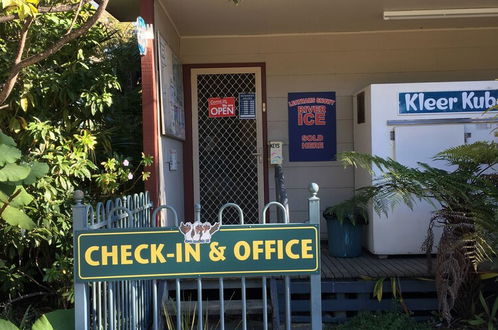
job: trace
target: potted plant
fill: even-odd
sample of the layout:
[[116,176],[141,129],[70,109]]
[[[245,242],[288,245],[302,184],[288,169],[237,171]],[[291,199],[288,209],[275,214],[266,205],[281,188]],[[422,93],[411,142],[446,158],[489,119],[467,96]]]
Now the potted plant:
[[326,208],[322,215],[327,220],[328,238],[328,247],[330,256],[339,257],[356,257],[361,255],[362,242],[362,233],[363,225],[368,224],[368,217],[367,204],[369,199],[366,194],[357,194],[352,198],[330,207]]

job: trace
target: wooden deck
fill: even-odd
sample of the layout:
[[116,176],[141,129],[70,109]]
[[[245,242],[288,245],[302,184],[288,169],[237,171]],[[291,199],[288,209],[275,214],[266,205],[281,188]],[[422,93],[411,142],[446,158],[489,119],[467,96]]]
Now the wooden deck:
[[421,255],[411,256],[389,256],[388,258],[382,259],[363,250],[362,256],[354,258],[340,258],[330,257],[326,249],[322,249],[321,258],[321,270],[322,278],[327,279],[374,279],[382,277],[434,277],[434,266],[435,258],[432,259],[432,272],[428,272],[427,262],[427,258]]

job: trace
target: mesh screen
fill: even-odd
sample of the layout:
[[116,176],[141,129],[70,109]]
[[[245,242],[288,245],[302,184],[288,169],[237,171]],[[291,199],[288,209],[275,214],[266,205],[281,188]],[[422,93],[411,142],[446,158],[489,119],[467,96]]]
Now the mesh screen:
[[[244,74],[206,74],[197,76],[198,102],[199,154],[199,168],[200,202],[202,206],[202,219],[211,222],[216,221],[220,207],[229,202],[238,204],[244,210],[245,223],[258,223],[258,188],[257,157],[253,155],[257,150],[257,131],[256,120],[242,120],[237,117],[209,118],[208,113],[208,98],[217,97],[235,97],[238,110],[238,93],[255,93],[255,73],[246,73]],[[223,224],[239,224],[238,216],[232,207],[224,211]]]

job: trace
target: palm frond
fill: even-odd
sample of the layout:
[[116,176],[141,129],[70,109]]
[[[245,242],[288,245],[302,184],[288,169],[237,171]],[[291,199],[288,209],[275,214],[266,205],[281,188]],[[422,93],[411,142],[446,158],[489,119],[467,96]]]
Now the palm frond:
[[498,175],[495,168],[498,163],[498,144],[493,142],[478,142],[471,144],[451,148],[437,154],[432,160],[442,161],[451,166],[449,170],[440,169],[425,163],[418,163],[416,168],[407,167],[389,158],[385,159],[375,156],[349,152],[339,154],[338,158],[344,165],[365,168],[371,175],[375,175],[372,186],[361,188],[362,192],[371,199],[374,209],[379,213],[386,213],[398,204],[405,204],[413,209],[417,201],[426,200],[438,209],[433,215],[423,247],[427,253],[431,253],[434,242],[433,226],[439,224],[443,226],[443,232],[438,248],[436,279],[441,312],[446,321],[451,324],[453,313],[458,314],[474,297],[476,293],[472,289],[475,285],[477,270],[481,263],[496,258],[498,249]]

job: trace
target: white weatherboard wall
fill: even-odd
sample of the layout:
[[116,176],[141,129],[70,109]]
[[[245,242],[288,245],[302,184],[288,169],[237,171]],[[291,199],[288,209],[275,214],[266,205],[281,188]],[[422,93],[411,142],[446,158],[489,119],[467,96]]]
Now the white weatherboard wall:
[[[355,104],[354,121],[355,151],[372,154],[385,158],[389,157],[407,166],[418,167],[417,162],[423,162],[442,169],[452,170],[447,164],[430,160],[434,155],[448,148],[481,140],[497,142],[493,129],[497,127],[497,123],[431,123],[420,121],[430,119],[446,119],[473,118],[480,119],[494,117],[495,113],[482,114],[482,112],[464,113],[445,113],[399,114],[400,102],[398,93],[439,92],[449,91],[456,92],[483,90],[498,90],[498,81],[478,81],[471,82],[412,83],[408,84],[374,84],[364,89],[365,97],[365,123],[357,123],[357,113]],[[396,206],[387,217],[383,214],[379,214],[370,209],[369,214],[370,220],[366,237],[366,245],[373,254],[422,254],[421,246],[426,236],[428,226],[434,207],[427,202],[418,202],[411,211],[406,205]],[[356,170],[355,188],[372,184],[372,177],[363,170]],[[395,134],[394,141],[390,139],[392,130]],[[380,176],[378,169],[373,178]],[[440,229],[436,231],[437,239],[440,235]],[[466,134],[470,134],[469,138],[465,138]]]
[[[184,220],[184,200],[183,177],[183,142],[178,140],[161,135],[161,128],[159,123],[159,130],[160,142],[159,146],[160,150],[160,200],[161,204],[166,204],[174,207],[177,212],[180,221]],[[155,11],[155,29],[166,41],[172,52],[178,55],[180,51],[180,39],[175,27],[169,18],[165,9],[156,2]],[[176,150],[178,163],[178,169],[175,171],[169,171],[170,151],[171,149]],[[166,225],[174,225],[171,217],[168,216]],[[163,220],[166,213],[165,210],[163,213]],[[159,86],[158,87],[158,95],[160,95]],[[159,74],[156,70],[157,76]]]
[[[181,37],[181,58],[183,63],[229,63],[266,62],[268,125],[268,141],[284,141],[284,168],[290,204],[291,219],[299,221],[306,218],[308,193],[307,187],[310,182],[317,182],[320,186],[321,209],[352,196],[354,187],[353,169],[345,169],[337,162],[310,162],[288,163],[287,92],[337,91],[337,151],[353,150],[353,116],[352,112],[353,94],[371,83],[472,80],[491,80],[498,77],[498,62],[495,55],[498,50],[498,29],[459,29],[455,30],[432,30],[385,32],[344,33],[211,37]],[[274,187],[273,170],[269,170],[270,200],[274,199]],[[322,223],[322,233],[327,227]]]

